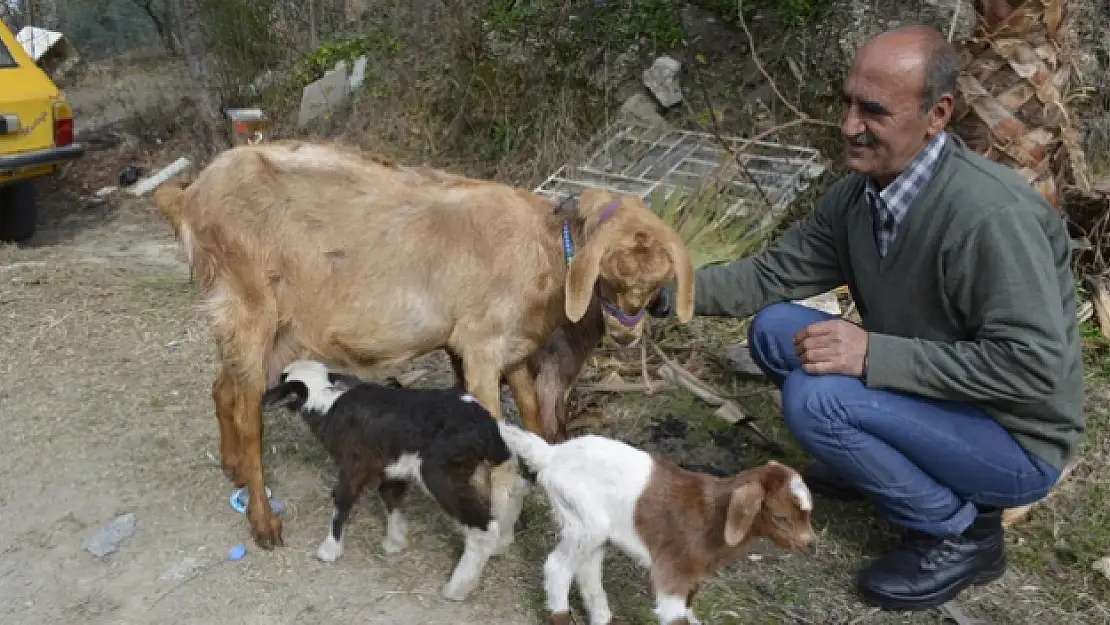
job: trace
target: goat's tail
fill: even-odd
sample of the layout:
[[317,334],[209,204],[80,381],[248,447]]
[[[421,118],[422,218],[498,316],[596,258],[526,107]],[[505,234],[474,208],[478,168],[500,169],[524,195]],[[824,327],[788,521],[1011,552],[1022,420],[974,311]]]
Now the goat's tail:
[[528,469],[535,473],[539,473],[550,464],[553,454],[552,446],[539,436],[529,431],[511,424],[502,419],[497,419],[498,425],[501,435],[509,449],[524,462]]
[[175,231],[179,230],[182,222],[185,204],[184,197],[188,184],[180,181],[168,181],[157,188],[152,195],[153,200],[158,212],[170,222]]

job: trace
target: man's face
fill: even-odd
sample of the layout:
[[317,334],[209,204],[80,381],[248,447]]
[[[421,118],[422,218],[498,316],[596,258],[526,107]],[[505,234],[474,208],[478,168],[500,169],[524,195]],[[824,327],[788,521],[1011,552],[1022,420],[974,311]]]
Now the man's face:
[[897,44],[876,42],[861,51],[845,82],[843,100],[844,109],[841,130],[846,139],[847,164],[853,171],[873,177],[882,187],[890,183],[943,127],[951,109],[945,100],[925,113],[921,112],[924,87],[923,64],[918,50],[891,48]]

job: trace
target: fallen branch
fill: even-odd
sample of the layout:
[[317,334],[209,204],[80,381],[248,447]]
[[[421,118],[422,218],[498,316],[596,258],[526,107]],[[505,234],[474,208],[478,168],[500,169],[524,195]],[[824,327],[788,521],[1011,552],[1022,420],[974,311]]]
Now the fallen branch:
[[662,383],[658,382],[653,383],[637,382],[602,382],[595,384],[581,384],[574,386],[577,392],[615,393],[644,392],[650,394],[661,388],[671,388],[672,386],[668,381],[662,381]]

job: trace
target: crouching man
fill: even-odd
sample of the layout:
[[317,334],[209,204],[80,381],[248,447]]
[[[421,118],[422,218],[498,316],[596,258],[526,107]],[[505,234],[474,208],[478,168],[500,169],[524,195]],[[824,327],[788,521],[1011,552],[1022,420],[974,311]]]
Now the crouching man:
[[[1044,498],[1076,453],[1084,431],[1082,357],[1076,320],[1074,283],[1069,268],[1069,239],[1061,215],[1014,171],[974,154],[958,137],[943,130],[951,117],[960,57],[938,32],[920,27],[904,27],[880,35],[860,49],[844,85],[843,131],[850,174],[835,184],[812,213],[795,224],[764,252],[734,263],[700,270],[696,283],[696,314],[753,318],[749,343],[753,359],[782,391],[785,424],[815,461],[803,473],[814,492],[837,498],[867,497],[892,522],[906,530],[899,547],[861,573],[858,586],[866,601],[888,609],[915,610],[940,605],[968,586],[997,579],[1006,569],[1001,510]],[[791,302],[847,284],[862,317],[862,327]],[[674,292],[665,289],[648,310],[657,317],[669,316]]]

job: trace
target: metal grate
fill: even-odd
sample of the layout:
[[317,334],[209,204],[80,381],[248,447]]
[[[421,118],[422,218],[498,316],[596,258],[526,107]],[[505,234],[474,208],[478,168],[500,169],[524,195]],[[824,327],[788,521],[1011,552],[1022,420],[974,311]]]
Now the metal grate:
[[587,188],[598,188],[635,195],[649,204],[653,191],[662,186],[670,195],[676,188],[692,189],[704,186],[718,176],[718,188],[728,195],[730,203],[729,214],[746,217],[753,209],[766,212],[767,219],[778,215],[826,169],[816,149],[762,141],[751,142],[740,137],[723,137],[739,158],[729,154],[713,134],[640,124],[622,120],[602,133],[594,142],[602,145],[580,164],[566,164],[534,190],[538,193],[558,202]]

